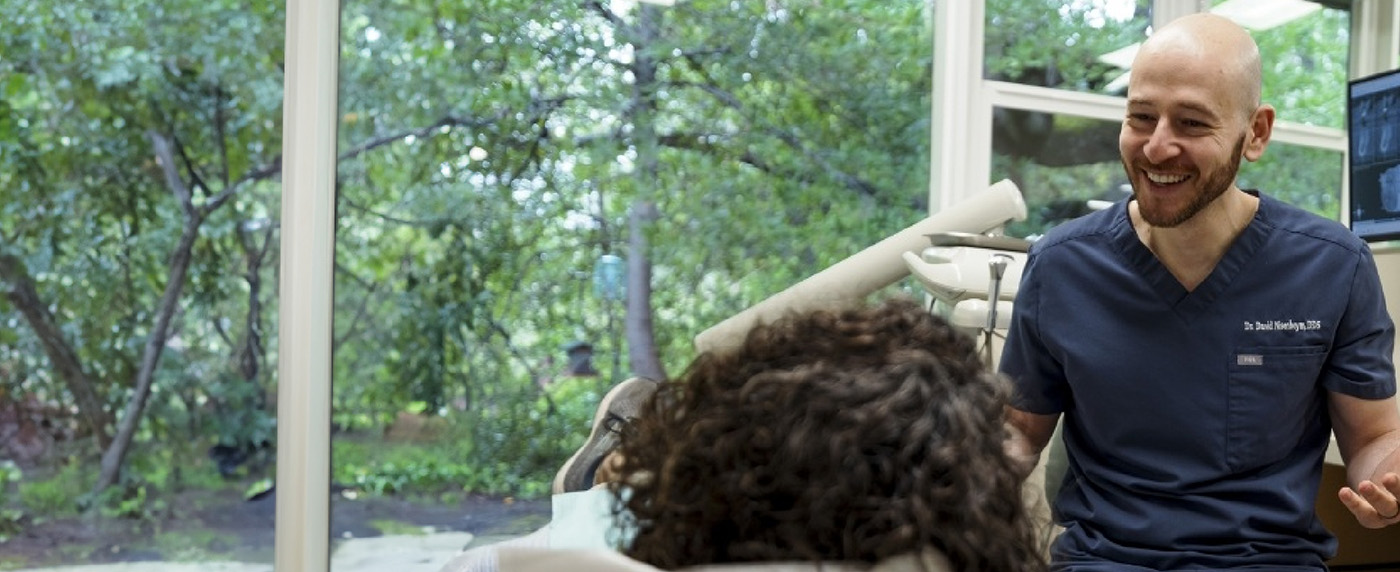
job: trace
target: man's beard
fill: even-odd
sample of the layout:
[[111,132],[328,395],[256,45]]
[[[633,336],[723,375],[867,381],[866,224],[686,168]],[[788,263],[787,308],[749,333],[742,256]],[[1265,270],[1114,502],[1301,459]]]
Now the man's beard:
[[1242,135],[1234,147],[1228,168],[1217,171],[1202,182],[1195,197],[1182,209],[1172,212],[1149,205],[1140,200],[1139,183],[1134,171],[1125,159],[1123,163],[1134,189],[1133,199],[1138,201],[1140,217],[1154,227],[1165,228],[1176,227],[1189,220],[1229,189],[1233,183],[1240,167],[1246,135]]

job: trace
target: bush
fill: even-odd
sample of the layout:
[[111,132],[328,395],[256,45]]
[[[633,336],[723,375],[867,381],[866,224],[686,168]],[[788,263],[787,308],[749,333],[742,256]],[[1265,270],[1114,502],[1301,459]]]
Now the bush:
[[550,386],[547,399],[531,391],[508,394],[484,409],[451,417],[444,434],[431,444],[364,442],[347,437],[333,441],[333,480],[369,494],[455,495],[462,492],[507,495],[523,498],[540,498],[549,495],[552,480],[559,467],[586,439],[602,393],[595,378],[569,378]]
[[23,472],[13,460],[0,460],[0,544],[6,542],[10,536],[19,533],[22,529],[22,523],[25,514],[23,510],[9,506],[11,483],[19,483],[23,476]]
[[563,379],[549,388],[548,397],[514,401],[465,419],[456,427],[462,435],[458,442],[471,444],[469,449],[458,452],[460,458],[480,469],[476,491],[497,494],[511,494],[526,498],[534,498],[548,495],[551,482],[559,467],[587,438],[595,412],[602,395],[596,380],[584,378]]
[[51,516],[67,516],[77,514],[81,508],[79,500],[87,494],[96,481],[96,473],[85,474],[78,462],[71,461],[66,463],[50,478],[19,483],[19,494],[22,504],[33,513]]

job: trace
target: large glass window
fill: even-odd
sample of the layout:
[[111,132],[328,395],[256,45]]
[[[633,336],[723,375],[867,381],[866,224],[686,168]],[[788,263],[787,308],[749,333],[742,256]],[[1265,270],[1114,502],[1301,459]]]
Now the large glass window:
[[[334,477],[364,495],[390,495],[456,511],[444,527],[486,537],[475,544],[539,526],[557,469],[588,435],[600,395],[632,375],[659,378],[677,374],[694,355],[693,338],[703,330],[926,217],[929,166],[931,10],[923,0],[870,3],[791,1],[765,3],[693,0],[680,2],[506,2],[489,11],[421,3],[347,2],[343,14],[336,301]],[[352,507],[357,500],[334,504],[333,514]]]
[[1254,189],[1326,217],[1336,219],[1340,217],[1341,183],[1345,160],[1341,151],[1316,148],[1274,141],[1259,161],[1242,163],[1237,183],[1241,188]]
[[282,17],[281,2],[106,1],[57,3],[3,0],[7,32],[0,39],[0,497],[0,569],[140,560],[229,560],[270,563],[273,517],[270,489],[275,442],[277,294]]
[[1151,2],[1146,0],[989,0],[986,4],[986,79],[1075,91],[1121,95],[1126,88],[1126,74],[1136,47],[1145,36],[1151,21]]
[[[1119,156],[1117,141],[1120,122],[1090,119],[1068,115],[997,108],[994,113],[993,172],[1016,183],[1025,196],[1028,209],[1028,220],[1009,224],[1005,234],[1023,237],[1035,236],[1064,221],[1086,214],[1097,205],[1122,199],[1131,193]],[[1041,140],[1033,146],[1014,143],[1020,140],[1004,133],[1021,129],[1014,124],[1043,123]]]

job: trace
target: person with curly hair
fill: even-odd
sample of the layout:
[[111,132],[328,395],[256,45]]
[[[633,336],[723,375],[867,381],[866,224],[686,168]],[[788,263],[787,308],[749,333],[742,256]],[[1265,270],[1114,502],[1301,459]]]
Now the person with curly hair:
[[677,380],[663,384],[623,432],[614,462],[618,523],[628,541],[620,555],[603,552],[501,552],[501,570],[543,570],[566,565],[569,570],[672,570],[723,565],[725,570],[1039,571],[1045,568],[1035,526],[1022,498],[1016,462],[1005,450],[1004,408],[1010,395],[1009,383],[983,366],[973,340],[911,300],[898,300],[795,314],[751,330],[741,346],[731,352],[701,354]]

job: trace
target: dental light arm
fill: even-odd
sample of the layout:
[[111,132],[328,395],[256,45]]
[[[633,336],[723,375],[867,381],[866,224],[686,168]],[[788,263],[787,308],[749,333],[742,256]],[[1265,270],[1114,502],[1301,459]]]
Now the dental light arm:
[[723,321],[700,333],[694,341],[697,352],[727,350],[738,346],[754,325],[769,322],[787,313],[806,310],[827,305],[858,300],[909,275],[911,269],[904,259],[909,251],[922,251],[929,243],[928,235],[949,232],[982,234],[999,228],[1013,220],[1026,220],[1027,210],[1019,189],[1010,180],[1001,180],[976,195],[934,214]]

